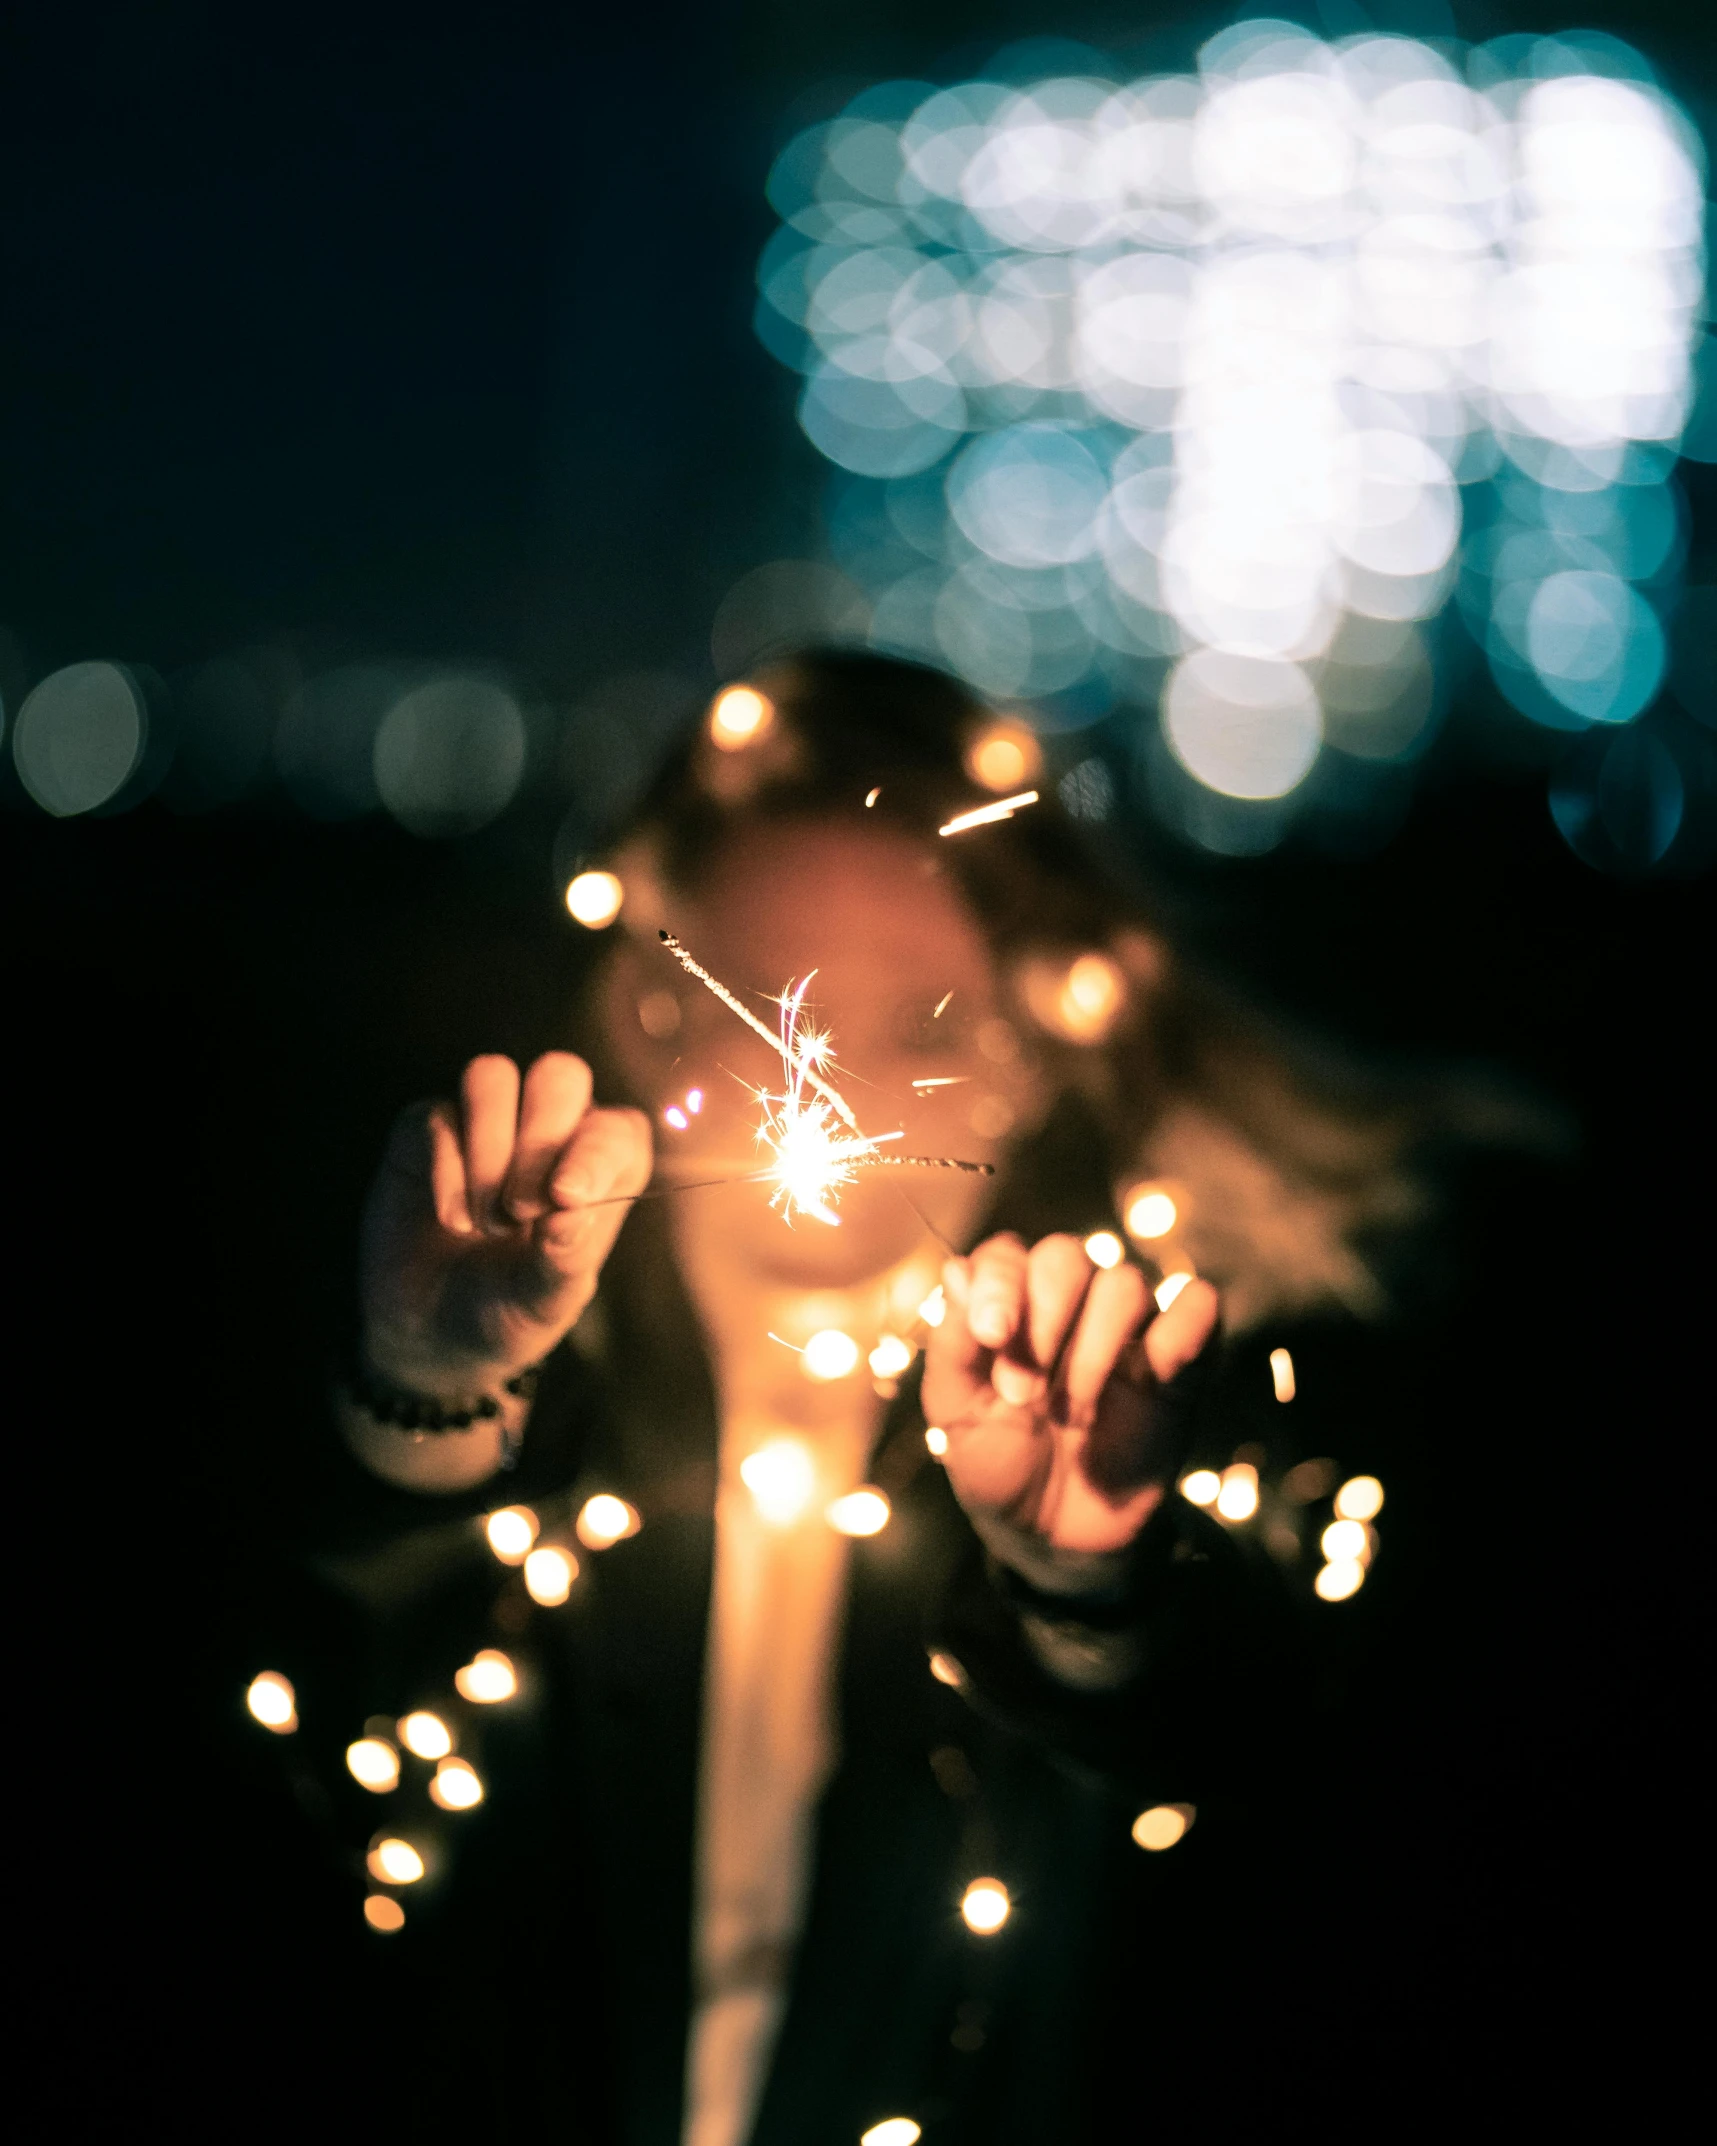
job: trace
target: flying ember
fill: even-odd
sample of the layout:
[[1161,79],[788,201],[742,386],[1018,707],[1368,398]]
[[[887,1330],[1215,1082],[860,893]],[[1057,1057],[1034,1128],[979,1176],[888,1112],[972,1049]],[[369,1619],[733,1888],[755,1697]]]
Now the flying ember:
[[958,815],[939,828],[938,833],[944,837],[964,832],[970,829],[1011,819],[1014,812],[1038,801],[1039,791],[1029,790],[993,802]]

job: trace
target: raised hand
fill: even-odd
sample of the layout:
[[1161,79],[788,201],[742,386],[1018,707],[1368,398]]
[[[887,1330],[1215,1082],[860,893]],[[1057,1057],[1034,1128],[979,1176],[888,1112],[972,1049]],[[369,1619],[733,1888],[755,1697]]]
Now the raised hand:
[[947,1434],[946,1466],[952,1486],[969,1513],[1007,1521],[1052,1549],[1099,1553],[1124,1548],[1160,1502],[1179,1454],[1172,1381],[1203,1351],[1216,1326],[1219,1300],[1210,1284],[1195,1279],[1159,1314],[1145,1277],[1135,1267],[1095,1268],[1076,1237],[1055,1234],[1028,1250],[1019,1237],[1004,1233],[944,1267],[948,1314],[927,1345],[922,1397],[927,1420]]
[[361,1269],[365,1351],[376,1372],[414,1390],[460,1398],[485,1390],[544,1356],[584,1311],[628,1207],[615,1197],[642,1191],[651,1171],[649,1121],[633,1109],[592,1108],[591,1070],[571,1053],[550,1052],[535,1060],[523,1080],[513,1060],[493,1055],[474,1058],[464,1071],[458,1102],[413,1106],[397,1120],[363,1216]]

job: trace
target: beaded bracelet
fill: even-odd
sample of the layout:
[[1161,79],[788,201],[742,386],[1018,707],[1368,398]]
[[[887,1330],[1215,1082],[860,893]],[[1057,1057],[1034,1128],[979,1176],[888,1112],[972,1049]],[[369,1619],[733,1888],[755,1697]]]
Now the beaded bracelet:
[[[449,1404],[382,1380],[360,1357],[348,1369],[345,1382],[354,1400],[378,1424],[406,1431],[439,1433],[469,1429],[476,1421],[496,1419],[502,1412],[503,1400],[486,1393],[467,1405]],[[535,1396],[542,1369],[542,1363],[530,1366],[503,1382],[503,1394],[529,1404]]]

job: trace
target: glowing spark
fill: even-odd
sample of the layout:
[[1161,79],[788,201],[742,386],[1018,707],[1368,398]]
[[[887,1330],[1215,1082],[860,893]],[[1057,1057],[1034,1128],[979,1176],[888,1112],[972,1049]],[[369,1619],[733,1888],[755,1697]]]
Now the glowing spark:
[[881,794],[881,786],[871,788],[864,801],[865,809],[874,808]]
[[772,1033],[731,991],[698,963],[672,934],[662,930],[661,941],[684,967],[779,1054],[785,1079],[785,1092],[754,1091],[760,1114],[756,1140],[775,1159],[758,1177],[775,1185],[771,1206],[783,1206],[789,1223],[797,1213],[808,1214],[830,1226],[840,1225],[830,1200],[863,1167],[943,1168],[991,1175],[990,1166],[948,1158],[884,1156],[880,1144],[903,1137],[899,1130],[874,1137],[865,1135],[845,1099],[823,1075],[834,1056],[830,1036],[805,1025],[804,1000],[815,971],[779,996],[779,1033]]
[[[790,1048],[688,952],[674,935],[663,929],[658,936],[686,971],[699,981],[771,1047],[792,1063]],[[854,1133],[858,1131],[856,1118],[843,1098],[807,1065],[803,1077]]]
[[1010,819],[1015,811],[1038,801],[1039,793],[1031,789],[960,814],[939,829],[939,835],[946,837],[980,826]]
[[938,1003],[933,1012],[932,1018],[939,1018],[950,1002],[954,994],[951,988]]
[[[875,1157],[877,1143],[859,1131],[847,1112],[848,1133],[838,1125],[829,1099],[833,1094],[813,1069],[830,1061],[829,1038],[802,1028],[803,999],[810,977],[782,996],[779,1049],[786,1077],[785,1093],[756,1092],[761,1115],[756,1138],[774,1155],[772,1205],[784,1207],[788,1219],[801,1212],[834,1227],[840,1222],[830,1203],[831,1195],[852,1181],[857,1164]],[[817,1088],[818,1100],[806,1098],[807,1084]]]
[[965,1084],[970,1080],[971,1076],[953,1076],[949,1077],[919,1078],[910,1082],[913,1088],[919,1090],[929,1090],[954,1085]]

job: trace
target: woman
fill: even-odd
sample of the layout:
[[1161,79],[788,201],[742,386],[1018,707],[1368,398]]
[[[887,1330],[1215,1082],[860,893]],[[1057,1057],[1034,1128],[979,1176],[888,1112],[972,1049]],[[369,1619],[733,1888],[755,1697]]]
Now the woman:
[[[791,662],[718,705],[610,857],[624,900],[591,991],[586,1053],[472,1060],[456,1099],[408,1111],[395,1130],[364,1221],[360,1354],[341,1407],[348,1447],[382,1485],[381,1532],[424,1533],[426,1500],[529,1504],[559,1539],[591,1491],[626,1500],[637,1530],[590,1555],[566,1608],[532,1610],[511,1581],[491,1611],[531,1678],[530,1745],[489,1759],[491,1806],[461,1846],[445,1826],[441,1926],[466,1933],[465,1969],[499,1949],[537,1961],[534,2095],[580,2107],[593,2135],[701,2146],[843,2138],[898,2115],[943,2138],[1083,2137],[1101,2071],[1082,2034],[1106,1879],[1142,1804],[1190,1809],[1244,1777],[1282,1629],[1232,1540],[1173,1492],[1203,1396],[1219,1461],[1239,1443],[1211,1357],[1221,1281],[1242,1321],[1377,1291],[1356,1237],[1406,1209],[1397,1124],[1316,1105],[1249,1035],[1200,1005],[1145,922],[1105,889],[1053,798],[949,836],[949,818],[1033,772],[1036,745],[933,675],[862,657]],[[862,1169],[829,1217],[785,1215],[759,1170],[757,1095],[782,1089],[783,1061],[662,948],[666,928],[751,1006],[807,977],[828,1078],[889,1151],[997,1169]],[[417,1699],[457,1623],[404,1615],[390,1706]],[[1116,1220],[1151,1162],[1153,1273],[1087,1234]],[[576,1914],[578,1968],[546,1970],[544,1930]],[[961,1924],[962,1888],[999,1880]],[[840,1506],[864,1485],[889,1502]]]

